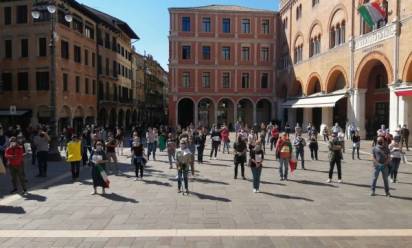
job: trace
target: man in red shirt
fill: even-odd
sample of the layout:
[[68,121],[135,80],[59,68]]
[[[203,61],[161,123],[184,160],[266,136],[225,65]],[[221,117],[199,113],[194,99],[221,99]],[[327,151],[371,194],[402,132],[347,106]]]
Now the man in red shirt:
[[23,190],[23,194],[27,194],[26,181],[24,174],[24,150],[22,146],[18,145],[16,138],[17,137],[11,137],[10,140],[10,144],[8,148],[6,149],[5,153],[5,157],[7,160],[9,167],[12,179],[13,189],[11,192],[12,194],[17,192],[17,180],[19,181],[21,186]]
[[229,153],[229,146],[230,142],[229,135],[229,131],[226,125],[223,125],[223,128],[221,130],[221,135],[223,143],[223,153],[225,153],[225,148],[226,148],[228,155]]
[[274,126],[271,131],[271,138],[270,143],[271,141],[271,150],[272,152],[273,148],[277,143],[279,136],[279,130],[277,125],[274,125]]

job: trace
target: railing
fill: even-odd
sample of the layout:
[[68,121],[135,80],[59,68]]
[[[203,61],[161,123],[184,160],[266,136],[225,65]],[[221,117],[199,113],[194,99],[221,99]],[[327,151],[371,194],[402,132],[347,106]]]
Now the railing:
[[394,22],[393,24],[389,24],[383,27],[366,34],[360,36],[354,39],[354,49],[356,50],[375,45],[376,44],[384,40],[394,37],[396,34],[396,25]]

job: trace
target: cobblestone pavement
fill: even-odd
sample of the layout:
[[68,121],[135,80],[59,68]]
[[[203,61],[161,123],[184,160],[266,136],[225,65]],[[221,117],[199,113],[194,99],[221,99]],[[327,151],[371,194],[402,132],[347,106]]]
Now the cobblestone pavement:
[[[306,160],[306,170],[299,169],[285,181],[280,180],[273,152],[267,151],[262,177],[261,193],[253,194],[250,169],[246,168],[247,180],[233,180],[233,156],[219,153],[218,160],[211,160],[206,156],[207,163],[196,165],[196,176],[190,183],[190,196],[177,195],[176,170],[169,170],[166,153],[158,152],[156,161],[149,160],[143,180],[134,181],[134,172],[125,156],[121,157],[120,176],[109,175],[112,186],[106,195],[89,195],[92,190],[89,167],[82,168],[80,181],[72,183],[68,172],[69,166],[61,162],[51,166],[50,182],[44,183],[30,179],[32,188],[29,195],[23,198],[17,195],[0,198],[0,247],[357,247],[411,247],[412,209],[412,164],[400,165],[399,183],[391,184],[392,198],[385,198],[382,187],[377,188],[377,197],[369,197],[372,168],[366,149],[361,156],[362,160],[352,160],[347,150],[343,164],[343,183],[326,183],[328,167],[326,145],[320,142],[320,161]],[[199,231],[202,235],[179,235],[178,230],[172,235],[160,235],[160,231],[173,229]],[[377,234],[369,236],[368,231],[376,229],[399,229],[389,235]],[[33,236],[17,230],[45,230]],[[250,236],[240,235],[239,229],[251,230]],[[90,234],[87,230],[107,230],[102,234]],[[46,230],[64,231],[64,235],[53,235]],[[8,185],[8,178],[2,175],[0,185]],[[319,229],[332,230],[321,236]],[[280,235],[264,235],[269,231],[275,234],[277,229]],[[344,235],[353,229],[359,229],[352,234]],[[383,185],[381,177],[378,182],[379,187]],[[309,159],[309,150],[304,155]],[[313,234],[314,230],[318,230],[318,234]]]

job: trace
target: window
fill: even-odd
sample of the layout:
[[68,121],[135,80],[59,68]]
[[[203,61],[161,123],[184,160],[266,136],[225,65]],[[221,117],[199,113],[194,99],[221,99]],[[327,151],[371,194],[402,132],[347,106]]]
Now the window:
[[20,72],[17,74],[18,90],[21,91],[27,91],[29,88],[29,81],[28,72]]
[[112,76],[115,78],[117,78],[118,73],[117,70],[117,62],[115,61],[113,61],[112,65],[113,67],[112,72]]
[[190,73],[188,72],[184,72],[182,76],[182,84],[183,88],[190,88]]
[[28,57],[28,39],[21,39],[21,54],[20,54],[22,58],[24,58]]
[[202,56],[204,60],[210,60],[211,56],[210,55],[211,50],[210,46],[203,46],[202,49]]
[[250,33],[250,19],[242,19],[241,23],[241,27],[242,33]]
[[92,54],[92,67],[95,67],[96,63],[96,62],[95,59],[96,61],[96,56],[94,52]]
[[296,8],[296,20],[299,20],[302,16],[302,4],[299,4]]
[[89,79],[87,78],[85,78],[85,94],[89,94]]
[[35,19],[32,20],[36,23],[39,22],[45,22],[50,20],[51,16],[51,15],[48,11],[47,9],[42,9],[44,10],[39,10],[39,18]]
[[311,57],[315,55],[320,54],[321,40],[321,36],[319,35],[312,38],[311,37],[310,44],[309,53],[309,57]]
[[243,62],[244,61],[249,61],[250,55],[250,48],[248,47],[242,47],[242,54],[241,54]]
[[68,75],[67,73],[63,73],[63,92],[67,92],[68,90]]
[[11,91],[12,89],[12,74],[10,73],[2,73],[2,81],[3,79],[2,90],[5,91]]
[[250,82],[249,73],[242,73],[242,85],[241,85],[243,89],[245,89],[249,88]]
[[49,72],[47,71],[43,71],[45,72],[36,72],[36,87],[38,91],[45,91],[49,90]]
[[261,52],[260,57],[262,62],[268,62],[269,60],[269,48],[267,47],[263,47],[262,49],[261,47]]
[[88,65],[89,63],[89,52],[86,48],[84,51],[84,61],[85,65]]
[[74,61],[77,63],[81,63],[81,49],[80,47],[75,45],[74,48]]
[[117,47],[117,38],[116,37],[112,37],[112,51],[116,52],[117,50],[116,51]]
[[4,25],[10,25],[12,21],[12,11],[11,7],[4,7]]
[[61,57],[65,59],[69,59],[69,43],[67,41],[63,41],[62,39],[61,44]]
[[345,43],[345,22],[343,21],[342,23],[338,24],[334,27],[331,28],[330,35],[330,48],[332,48],[340,45]]
[[38,54],[40,57],[44,57],[47,56],[47,39],[44,37],[38,39]]
[[191,47],[189,46],[183,46],[182,49],[182,59],[190,59],[191,57]]
[[5,58],[10,59],[12,58],[12,40],[5,40]]
[[224,60],[230,60],[230,47],[222,47],[222,56]]
[[109,66],[110,63],[109,58],[106,58],[105,63],[105,72],[108,77],[110,74],[110,64]]
[[385,78],[382,74],[378,74],[377,76],[376,74],[375,89],[383,89],[387,88],[387,84]]
[[211,32],[211,21],[210,17],[204,17],[202,20],[202,31],[205,32]]
[[203,72],[202,75],[202,87],[205,88],[210,88],[210,72]]
[[301,62],[303,58],[302,53],[303,55],[303,45],[300,45],[296,47],[294,51],[294,59],[295,63],[297,63]]
[[76,76],[75,80],[76,80],[75,84],[76,88],[76,93],[80,93],[80,77],[78,76]]
[[268,73],[262,73],[261,76],[261,88],[265,89],[268,88],[268,80],[269,82],[268,78],[268,76],[269,78]]
[[287,17],[283,19],[282,23],[283,29],[287,29],[288,27],[288,18]]
[[74,16],[72,21],[73,27],[73,29],[80,33],[83,33],[83,22],[81,18],[76,16]]
[[97,58],[97,66],[98,74],[102,74],[102,59],[101,55],[98,55]]
[[185,32],[190,32],[190,17],[182,17],[182,31]]
[[319,0],[312,0],[312,7],[313,7],[319,4]]
[[27,23],[28,17],[27,18],[28,12],[26,4],[21,6],[17,6],[17,10],[16,21],[17,24],[22,24]]
[[85,29],[85,35],[87,38],[94,39],[94,31],[93,27],[89,24],[86,24]]
[[230,24],[231,22],[229,18],[223,18],[222,23],[222,29],[223,33],[230,33],[231,31]]
[[96,95],[96,80],[93,80],[92,83],[92,94],[95,95]]
[[222,87],[225,88],[230,88],[230,73],[228,72],[223,72],[222,79]]
[[105,43],[105,48],[110,49],[111,48],[110,43],[110,35],[107,33],[105,33],[105,38],[104,45]]
[[270,23],[268,19],[266,19],[262,21],[262,33],[265,34],[269,34],[270,32]]

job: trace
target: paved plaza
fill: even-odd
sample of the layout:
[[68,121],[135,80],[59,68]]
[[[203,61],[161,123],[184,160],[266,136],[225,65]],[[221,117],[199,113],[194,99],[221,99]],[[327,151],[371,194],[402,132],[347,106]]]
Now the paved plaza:
[[343,183],[326,183],[328,167],[326,143],[320,142],[320,161],[311,161],[306,150],[306,171],[299,169],[289,176],[290,181],[279,181],[278,162],[274,160],[274,152],[267,151],[262,177],[261,193],[253,194],[250,169],[246,168],[247,180],[233,179],[233,156],[219,153],[217,160],[211,160],[206,156],[207,163],[196,165],[196,176],[190,183],[190,196],[184,196],[177,193],[176,170],[169,170],[166,153],[158,153],[156,161],[149,160],[143,180],[134,181],[134,172],[127,157],[121,157],[121,172],[119,176],[110,175],[111,186],[106,195],[90,195],[92,188],[89,167],[82,168],[80,181],[72,183],[68,170],[69,166],[63,163],[51,164],[48,181],[33,178],[35,171],[31,164],[26,165],[31,189],[27,197],[3,195],[10,189],[8,176],[0,176],[1,193],[0,204],[0,247],[357,247],[412,247],[412,164],[401,164],[398,184],[391,184],[392,199],[385,197],[381,177],[378,182],[377,196],[369,197],[372,168],[369,155],[370,143],[363,142],[364,151],[361,155],[362,160],[353,161],[347,150],[343,164]]

